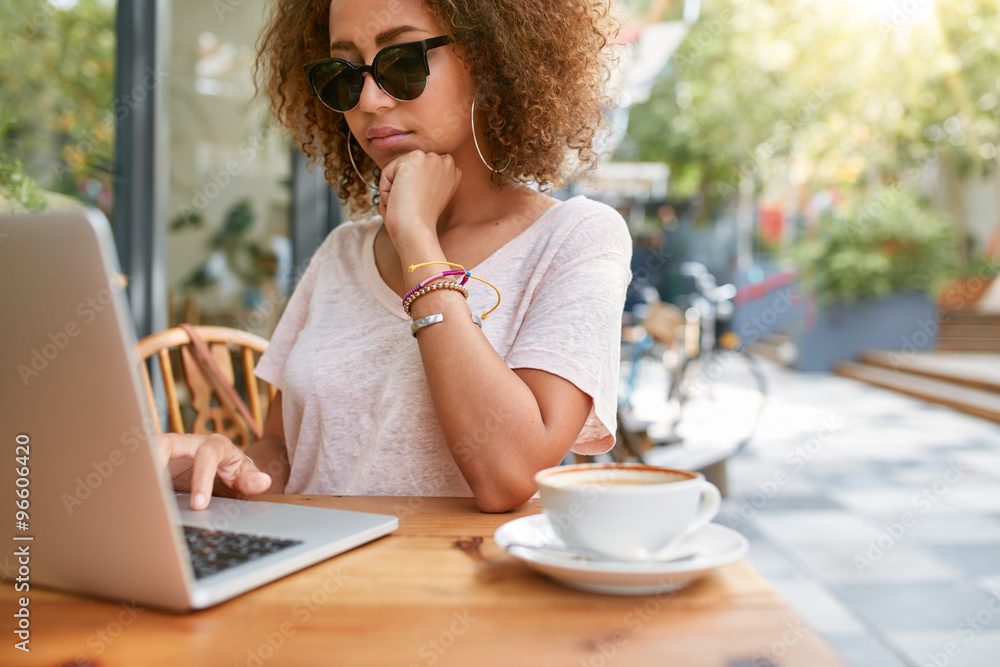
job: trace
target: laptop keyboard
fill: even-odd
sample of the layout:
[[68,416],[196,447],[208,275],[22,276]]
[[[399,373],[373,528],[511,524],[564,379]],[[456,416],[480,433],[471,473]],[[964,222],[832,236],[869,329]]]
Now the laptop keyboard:
[[183,526],[185,536],[196,579],[200,579],[240,564],[302,543],[302,540],[292,540],[242,533],[238,533]]

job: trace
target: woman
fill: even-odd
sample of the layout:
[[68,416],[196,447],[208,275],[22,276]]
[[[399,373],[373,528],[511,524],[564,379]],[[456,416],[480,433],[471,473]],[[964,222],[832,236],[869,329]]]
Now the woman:
[[[630,241],[624,221],[613,209],[580,196],[562,203],[525,184],[556,184],[568,147],[584,167],[597,161],[591,143],[602,114],[609,12],[603,0],[575,0],[554,4],[477,0],[281,0],[262,33],[258,60],[276,117],[291,130],[301,150],[324,164],[326,175],[356,212],[371,214],[335,228],[310,261],[259,364],[256,375],[280,388],[266,421],[265,436],[243,453],[222,435],[165,437],[176,488],[192,491],[192,507],[206,507],[214,482],[216,494],[298,493],[473,496],[482,512],[501,512],[519,506],[535,493],[534,472],[559,463],[570,450],[591,454],[609,450],[614,440],[621,312],[629,277]],[[445,261],[463,265],[473,279]]]

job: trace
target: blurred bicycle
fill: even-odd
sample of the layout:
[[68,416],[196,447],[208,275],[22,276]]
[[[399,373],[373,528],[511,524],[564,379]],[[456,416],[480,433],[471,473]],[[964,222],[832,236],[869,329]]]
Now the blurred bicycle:
[[[618,440],[610,455],[616,460],[637,460],[653,464],[700,468],[719,462],[745,449],[752,439],[766,402],[767,382],[756,360],[743,346],[732,326],[736,288],[729,284],[720,286],[703,264],[685,261],[680,267],[681,278],[685,282],[686,292],[677,305],[661,301],[655,288],[641,284],[637,286],[641,298],[623,329],[623,361],[630,361],[619,405]],[[655,420],[644,419],[634,405],[636,386],[643,371],[651,363],[662,368],[656,369],[666,377],[665,402],[657,406]]]

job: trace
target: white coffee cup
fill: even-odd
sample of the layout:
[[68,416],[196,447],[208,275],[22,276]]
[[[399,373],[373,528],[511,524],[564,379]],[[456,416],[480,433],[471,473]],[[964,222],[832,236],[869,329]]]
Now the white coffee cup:
[[561,466],[545,469],[535,475],[543,509],[556,535],[569,545],[601,552],[612,558],[631,561],[655,560],[665,554],[672,545],[702,528],[716,516],[722,503],[719,490],[699,473],[640,464],[620,463],[594,463]]

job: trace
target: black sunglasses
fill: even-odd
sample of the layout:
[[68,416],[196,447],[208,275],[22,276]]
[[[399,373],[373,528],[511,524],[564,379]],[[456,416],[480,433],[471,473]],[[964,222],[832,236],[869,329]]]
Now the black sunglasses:
[[364,73],[369,72],[378,87],[396,100],[409,101],[416,99],[425,89],[429,72],[426,51],[451,43],[452,39],[446,35],[435,38],[387,46],[376,54],[371,65],[356,66],[340,58],[329,58],[313,62],[303,66],[315,95],[328,107],[339,112],[346,112],[356,107],[359,102],[364,82]]

